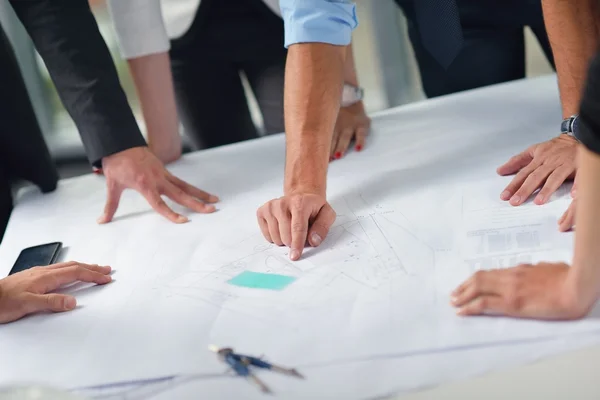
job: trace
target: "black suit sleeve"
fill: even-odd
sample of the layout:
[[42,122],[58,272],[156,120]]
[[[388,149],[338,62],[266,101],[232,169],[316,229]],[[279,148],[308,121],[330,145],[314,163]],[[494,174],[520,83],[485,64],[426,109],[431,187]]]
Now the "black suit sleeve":
[[75,122],[83,141],[89,161],[97,166],[104,157],[134,147],[146,145],[120,84],[116,70],[107,47],[101,35],[87,0],[11,0],[11,4],[31,37],[37,50],[43,59],[65,107]]
[[579,113],[580,126],[577,135],[578,139],[590,150],[600,155],[600,51],[594,58],[588,71],[588,75],[582,100],[580,107],[580,115]]

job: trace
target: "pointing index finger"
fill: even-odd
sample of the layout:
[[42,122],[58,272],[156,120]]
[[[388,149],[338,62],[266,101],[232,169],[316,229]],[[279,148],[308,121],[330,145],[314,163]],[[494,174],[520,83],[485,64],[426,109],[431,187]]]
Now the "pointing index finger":
[[292,238],[290,258],[293,262],[299,259],[303,251],[307,239],[309,219],[310,215],[305,210],[293,208],[291,214],[291,228]]

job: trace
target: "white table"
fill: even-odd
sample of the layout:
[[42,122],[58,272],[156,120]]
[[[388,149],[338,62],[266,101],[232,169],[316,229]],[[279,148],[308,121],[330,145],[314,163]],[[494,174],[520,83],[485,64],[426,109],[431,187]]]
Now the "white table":
[[594,400],[600,398],[600,384],[597,373],[600,362],[600,346],[594,346],[581,350],[573,351],[563,355],[554,357],[528,365],[500,372],[492,373],[473,379],[442,386],[432,389],[397,397],[397,400],[417,400],[434,399],[438,400],[471,399],[486,399],[490,400],[513,399],[541,399],[552,400],[567,399]]
[[[428,387],[526,363],[575,348],[600,343],[600,325],[595,315],[579,323],[553,324],[501,319],[459,319],[448,304],[448,292],[473,271],[473,265],[463,261],[464,224],[474,203],[499,214],[524,219],[536,214],[536,240],[557,245],[551,252],[541,252],[541,257],[568,259],[572,253],[571,235],[558,235],[554,222],[569,202],[561,195],[544,207],[528,205],[516,210],[499,201],[499,192],[508,180],[495,176],[495,167],[533,143],[555,136],[560,113],[554,76],[534,80],[517,82],[405,106],[377,114],[366,150],[330,164],[328,196],[339,217],[322,248],[307,251],[302,261],[293,264],[286,260],[286,250],[268,246],[260,236],[254,214],[258,205],[281,194],[285,138],[277,136],[190,155],[171,167],[174,174],[221,197],[218,213],[210,215],[191,215],[191,223],[176,227],[150,211],[143,199],[133,192],[125,193],[116,222],[102,227],[94,223],[104,204],[104,179],[92,175],[61,182],[58,192],[44,196],[30,190],[20,197],[0,250],[0,272],[6,274],[21,249],[30,245],[59,240],[68,247],[67,258],[113,265],[116,269],[115,282],[103,288],[81,288],[75,292],[82,307],[69,314],[32,317],[0,328],[0,384],[15,380],[40,380],[68,388],[181,374],[204,375],[183,385],[156,385],[147,390],[136,385],[138,398],[197,398],[199,392],[209,398],[263,398],[243,381],[222,378],[223,366],[204,350],[207,344],[229,345],[249,354],[265,354],[273,361],[300,367],[309,379],[303,383],[267,374],[263,378],[284,398],[370,398]],[[281,292],[232,287],[226,281],[244,270],[284,274],[298,279]],[[462,389],[457,386],[435,392],[435,398]],[[486,381],[503,385],[511,376]]]

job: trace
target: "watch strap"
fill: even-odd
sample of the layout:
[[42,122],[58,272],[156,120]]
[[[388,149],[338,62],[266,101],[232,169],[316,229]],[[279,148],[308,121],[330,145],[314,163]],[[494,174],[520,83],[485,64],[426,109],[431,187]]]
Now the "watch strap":
[[347,107],[356,103],[362,100],[364,96],[364,89],[360,87],[357,87],[347,83],[345,83],[343,88],[341,106],[343,107]]
[[561,133],[576,138],[576,128],[578,115],[572,115],[572,116],[563,120],[561,124]]

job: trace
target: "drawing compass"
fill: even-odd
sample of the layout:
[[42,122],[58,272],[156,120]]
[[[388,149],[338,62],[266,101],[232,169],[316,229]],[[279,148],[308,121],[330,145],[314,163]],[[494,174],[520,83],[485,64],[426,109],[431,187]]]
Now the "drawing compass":
[[216,353],[220,360],[225,363],[239,376],[244,377],[252,382],[264,393],[272,393],[269,387],[252,372],[252,367],[269,370],[289,376],[295,377],[301,379],[305,378],[295,369],[291,368],[287,368],[270,363],[262,359],[262,357],[256,357],[245,355],[235,353],[232,348],[222,348],[212,345],[208,348],[215,353]]

